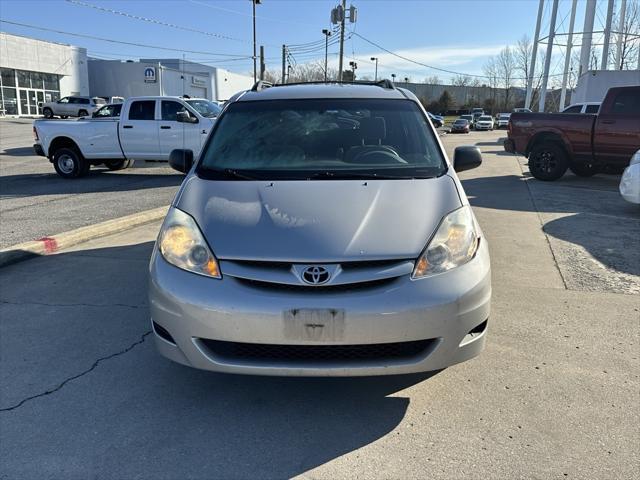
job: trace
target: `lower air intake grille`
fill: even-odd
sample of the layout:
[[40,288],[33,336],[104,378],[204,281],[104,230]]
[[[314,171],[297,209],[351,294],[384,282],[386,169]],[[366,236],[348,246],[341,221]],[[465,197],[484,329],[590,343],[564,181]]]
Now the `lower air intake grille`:
[[240,360],[289,361],[356,361],[398,359],[406,359],[418,356],[426,352],[436,341],[435,339],[408,342],[352,345],[293,345],[259,344],[229,342],[201,339],[202,343],[215,355],[223,358]]

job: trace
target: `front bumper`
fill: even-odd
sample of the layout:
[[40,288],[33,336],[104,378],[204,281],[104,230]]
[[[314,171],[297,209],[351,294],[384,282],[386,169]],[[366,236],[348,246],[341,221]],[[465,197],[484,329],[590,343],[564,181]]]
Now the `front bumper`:
[[38,143],[35,143],[33,146],[34,151],[36,155],[41,156],[46,156],[43,149],[42,145]]
[[[484,346],[491,294],[490,264],[487,244],[483,238],[475,258],[465,265],[448,272],[419,280],[411,280],[408,275],[398,278],[387,284],[349,291],[333,290],[327,292],[278,289],[272,290],[251,286],[236,278],[223,274],[223,280],[211,279],[186,272],[167,263],[154,248],[150,266],[149,301],[157,348],[161,354],[174,361],[200,369],[241,374],[313,376],[348,376],[400,374],[437,370],[469,359],[479,354]],[[209,348],[211,344],[295,347],[350,346],[357,347],[420,341],[429,340],[429,346],[419,353],[405,358],[370,358],[355,360],[320,360],[239,358],[226,356]],[[326,334],[317,335],[309,323],[292,329],[291,318],[285,314],[293,309],[323,309],[344,312],[341,324],[324,325]]]
[[490,130],[494,127],[493,126],[489,125],[482,125],[476,124],[475,127],[476,130]]

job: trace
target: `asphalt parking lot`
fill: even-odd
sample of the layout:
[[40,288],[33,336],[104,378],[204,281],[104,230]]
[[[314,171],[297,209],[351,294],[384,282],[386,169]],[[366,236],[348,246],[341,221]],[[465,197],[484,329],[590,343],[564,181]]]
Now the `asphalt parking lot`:
[[[176,365],[156,355],[150,336],[146,294],[146,268],[159,223],[151,224],[64,251],[0,269],[0,478],[139,478],[162,479],[193,478],[443,478],[637,478],[640,465],[640,248],[640,209],[623,201],[616,189],[620,177],[600,175],[587,180],[570,175],[555,183],[541,183],[529,177],[524,160],[504,152],[498,142],[504,131],[441,136],[449,155],[457,144],[476,144],[484,151],[484,165],[460,175],[491,249],[494,293],[487,348],[478,358],[442,371],[416,376],[340,379],[268,378],[212,374]],[[179,176],[128,172],[99,174],[45,194],[57,179],[44,159],[8,155],[2,146],[2,241],[7,242],[4,221],[7,201],[39,221],[51,215],[64,216],[65,208],[79,202],[100,205],[108,198],[118,210],[131,203],[139,210],[168,203],[180,180]],[[17,194],[43,177],[41,194]],[[4,191],[13,184],[20,185],[13,196]],[[67,228],[64,218],[56,226]]]

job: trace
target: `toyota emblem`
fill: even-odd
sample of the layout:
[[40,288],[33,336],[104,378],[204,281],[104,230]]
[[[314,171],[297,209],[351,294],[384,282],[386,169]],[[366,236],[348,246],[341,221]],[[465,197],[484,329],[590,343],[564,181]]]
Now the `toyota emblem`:
[[307,266],[302,272],[301,276],[303,281],[309,284],[314,285],[321,285],[326,283],[331,279],[331,275],[328,269],[322,266]]

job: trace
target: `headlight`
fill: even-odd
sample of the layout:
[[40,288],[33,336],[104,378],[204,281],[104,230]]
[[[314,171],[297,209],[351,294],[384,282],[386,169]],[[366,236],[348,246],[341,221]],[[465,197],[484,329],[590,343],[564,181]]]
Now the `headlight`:
[[446,271],[465,264],[473,258],[478,248],[478,237],[472,212],[470,206],[464,206],[444,217],[431,241],[416,263],[412,277],[415,279]]
[[171,208],[165,220],[158,239],[159,250],[166,261],[181,269],[201,275],[216,278],[221,278],[220,270],[216,259],[207,244],[194,219],[184,212],[176,208]]

